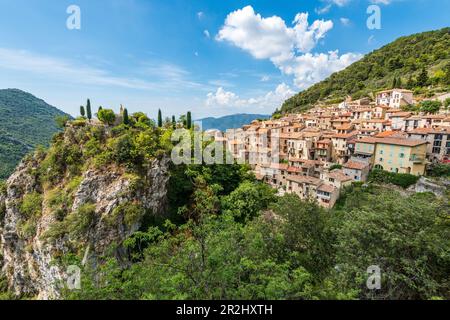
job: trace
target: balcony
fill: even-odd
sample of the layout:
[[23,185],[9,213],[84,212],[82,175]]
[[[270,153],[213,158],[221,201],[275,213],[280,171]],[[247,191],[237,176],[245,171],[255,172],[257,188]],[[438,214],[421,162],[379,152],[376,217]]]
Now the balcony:
[[411,162],[419,164],[424,162],[425,160],[425,158],[421,156],[415,155],[411,155],[409,161],[411,161]]

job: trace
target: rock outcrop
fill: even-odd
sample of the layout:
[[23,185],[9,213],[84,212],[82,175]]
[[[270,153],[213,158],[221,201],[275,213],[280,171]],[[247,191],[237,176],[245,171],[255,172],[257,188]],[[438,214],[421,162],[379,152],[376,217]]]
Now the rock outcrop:
[[[61,290],[61,284],[67,278],[66,265],[58,263],[58,259],[68,254],[73,254],[83,259],[83,263],[89,262],[95,264],[114,245],[114,251],[117,256],[123,254],[121,244],[126,238],[139,229],[146,215],[164,215],[167,201],[167,188],[169,177],[169,160],[165,158],[152,160],[137,178],[125,171],[122,167],[112,165],[102,169],[89,169],[80,176],[72,192],[63,184],[49,190],[40,183],[35,173],[40,165],[39,157],[35,156],[23,161],[8,180],[6,193],[0,194],[0,256],[3,260],[2,270],[7,279],[11,291],[17,295],[36,296],[40,299],[59,299]],[[30,218],[24,212],[23,205],[26,195],[36,195],[36,199],[42,199],[40,214]],[[61,209],[55,210],[51,193],[71,198],[64,213]],[[68,221],[72,221],[77,233],[67,231]],[[134,207],[130,214],[123,208]],[[72,217],[83,214],[78,221]]]

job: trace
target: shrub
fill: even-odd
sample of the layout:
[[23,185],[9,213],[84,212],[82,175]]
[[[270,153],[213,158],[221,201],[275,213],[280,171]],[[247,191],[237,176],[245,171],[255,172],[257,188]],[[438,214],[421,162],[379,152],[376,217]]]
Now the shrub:
[[66,225],[66,229],[69,234],[72,238],[79,238],[84,235],[84,234],[89,228],[95,220],[95,204],[86,204],[81,206],[78,210],[72,213],[67,216],[64,222]]
[[6,195],[7,191],[7,185],[5,181],[0,180],[0,195]]
[[432,113],[437,113],[440,109],[442,105],[443,104],[439,101],[425,101],[421,102],[420,110],[423,112]]
[[28,219],[34,216],[38,216],[41,214],[42,206],[42,195],[36,192],[32,192],[34,193],[29,193],[24,196],[20,208],[21,213]]
[[36,216],[29,218],[29,220],[18,223],[18,231],[20,236],[24,238],[29,238],[33,237],[36,233],[37,225],[37,220]]
[[114,124],[116,117],[114,111],[110,109],[101,109],[103,110],[99,110],[97,115],[99,120],[105,124],[110,125]]
[[386,184],[390,183],[401,187],[405,189],[414,184],[418,181],[419,177],[411,174],[406,174],[394,173],[377,169],[373,169],[369,176],[369,181],[377,183],[386,183]]
[[334,165],[330,166],[329,170],[332,171],[336,169],[342,169],[342,165],[338,164],[332,164]]
[[448,164],[436,164],[431,166],[428,172],[429,175],[433,177],[450,177],[450,165]]
[[123,220],[126,226],[129,228],[140,221],[144,215],[145,211],[139,204],[135,203],[128,202],[123,204],[122,204],[115,208],[112,214],[112,218],[110,222],[114,223],[117,218],[121,216],[123,217]]

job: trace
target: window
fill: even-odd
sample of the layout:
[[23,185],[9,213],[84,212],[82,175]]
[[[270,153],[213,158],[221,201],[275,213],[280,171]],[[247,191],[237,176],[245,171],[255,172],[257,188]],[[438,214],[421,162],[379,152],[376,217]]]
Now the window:
[[399,156],[400,158],[404,158],[405,154],[404,156],[404,153],[400,153]]
[[432,153],[439,154],[441,150],[441,148],[439,147],[433,147],[432,152]]
[[383,162],[383,158],[379,158],[379,161],[382,162]]
[[380,150],[380,154],[382,155],[383,154],[383,150]]

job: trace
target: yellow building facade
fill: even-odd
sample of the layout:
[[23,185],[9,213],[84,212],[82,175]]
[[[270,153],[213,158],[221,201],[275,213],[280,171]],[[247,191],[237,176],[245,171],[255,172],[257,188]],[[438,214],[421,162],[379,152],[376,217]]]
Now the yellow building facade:
[[356,142],[355,151],[356,154],[369,157],[373,168],[380,169],[395,173],[406,173],[416,175],[424,175],[426,168],[426,160],[427,142],[423,140],[418,140],[394,138],[365,138]]

